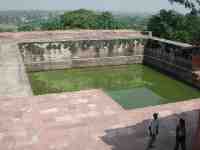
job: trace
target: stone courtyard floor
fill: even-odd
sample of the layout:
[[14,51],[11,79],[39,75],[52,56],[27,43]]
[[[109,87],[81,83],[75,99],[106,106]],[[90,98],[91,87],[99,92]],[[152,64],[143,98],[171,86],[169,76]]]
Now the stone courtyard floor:
[[187,140],[188,150],[190,149],[195,137],[195,131],[197,127],[197,121],[200,105],[200,100],[194,100],[177,103],[131,110],[125,110],[102,91],[100,90],[90,90],[84,91],[70,93],[54,94],[40,96],[20,97],[0,97],[0,150],[145,150],[148,142],[148,137],[147,128],[152,115],[155,112],[159,112],[160,120],[160,133],[156,145],[155,150],[173,150],[175,139],[175,129],[177,121],[180,116],[186,119],[187,131]]
[[148,137],[147,128],[154,112],[159,112],[160,118],[160,133],[156,145],[155,150],[173,150],[175,139],[175,129],[178,118],[182,117],[186,119],[187,131],[187,142],[188,150],[190,150],[195,138],[195,131],[198,125],[197,121],[199,116],[200,99],[159,106],[130,110],[125,110],[102,91],[96,90],[83,91],[70,93],[54,94],[39,96],[32,96],[32,92],[26,76],[25,69],[19,52],[15,50],[18,42],[31,41],[68,40],[95,39],[95,40],[119,38],[128,38],[144,36],[140,33],[127,31],[76,31],[71,31],[63,32],[57,31],[54,32],[6,33],[0,33],[0,96],[0,150],[145,150],[148,142]]

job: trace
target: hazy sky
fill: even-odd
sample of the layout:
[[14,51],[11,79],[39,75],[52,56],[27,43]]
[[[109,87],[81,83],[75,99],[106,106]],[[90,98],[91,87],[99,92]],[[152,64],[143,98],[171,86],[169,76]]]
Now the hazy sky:
[[161,9],[161,8],[170,9],[174,9],[180,11],[184,11],[184,9],[182,6],[175,4],[177,5],[172,5],[167,1],[169,0],[0,0],[0,10],[15,9],[41,9],[50,10],[54,9],[59,10],[69,10],[81,8],[85,8],[95,10],[110,10],[114,11],[131,12],[155,12]]

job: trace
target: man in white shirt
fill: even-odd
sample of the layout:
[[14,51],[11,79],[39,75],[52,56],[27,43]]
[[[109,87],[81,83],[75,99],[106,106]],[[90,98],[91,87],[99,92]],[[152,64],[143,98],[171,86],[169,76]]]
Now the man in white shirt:
[[158,135],[159,131],[159,126],[158,113],[154,113],[153,115],[153,119],[150,124],[149,126],[149,130],[150,140],[148,146],[147,150],[148,149],[153,148],[153,144],[155,143],[157,135]]

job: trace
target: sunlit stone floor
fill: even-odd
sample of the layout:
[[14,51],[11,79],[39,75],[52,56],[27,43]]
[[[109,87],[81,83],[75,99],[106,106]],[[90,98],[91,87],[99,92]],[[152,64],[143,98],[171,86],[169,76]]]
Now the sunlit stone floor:
[[160,132],[155,149],[162,150],[166,150],[173,149],[175,138],[175,126],[178,119],[181,116],[186,119],[187,127],[187,137],[188,149],[191,149],[191,145],[194,140],[196,126],[197,126],[198,110],[200,107],[200,100],[195,100],[189,101],[153,107],[148,107],[143,109],[125,110],[102,91],[100,90],[91,90],[87,91],[83,91],[70,93],[54,94],[34,97],[20,97],[16,98],[8,97],[0,97],[0,150],[81,150],[145,150],[148,140],[147,127],[149,123],[149,120],[154,112],[159,112],[161,118],[160,121]]

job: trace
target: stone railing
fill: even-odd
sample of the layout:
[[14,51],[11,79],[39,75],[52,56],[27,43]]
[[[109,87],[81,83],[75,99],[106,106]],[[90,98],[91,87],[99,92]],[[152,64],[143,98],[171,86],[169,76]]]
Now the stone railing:
[[146,44],[145,47],[144,55],[156,58],[157,59],[159,59],[163,61],[166,61],[166,63],[170,63],[178,66],[181,67],[189,69],[192,69],[192,54],[190,50],[187,49],[191,46],[188,44],[175,42],[173,41],[165,40],[157,38],[153,38],[153,37],[149,39]]
[[[188,44],[157,38],[151,36],[151,32],[143,32],[123,31],[118,32],[110,31],[94,31],[94,35],[93,33],[88,31],[73,32],[62,33],[67,35],[67,39],[60,40],[56,39],[56,40],[50,38],[46,40],[39,40],[35,39],[30,41],[29,40],[21,42],[18,45],[23,59],[26,67],[28,71],[36,71],[60,69],[79,67],[101,66],[110,65],[119,65],[139,63],[143,63],[151,66],[160,70],[171,74],[179,79],[183,80],[189,83],[196,85],[196,81],[200,76],[200,56],[198,48],[192,47]],[[103,35],[103,37],[97,36],[99,35]],[[91,38],[88,34],[91,33]],[[88,38],[85,38],[86,34]]]
[[67,41],[45,42],[28,42],[19,44],[19,48],[23,59],[28,71],[34,71],[54,69],[61,69],[75,67],[81,67],[105,65],[117,65],[137,63],[142,63],[145,40],[140,38],[140,39],[134,38],[136,39],[124,39],[102,40],[89,40]]
[[151,36],[146,43],[144,50],[144,63],[160,70],[171,74],[179,79],[180,79],[189,83],[193,84],[193,77],[192,73],[193,69],[193,65],[192,61],[193,53],[190,49],[191,45],[183,43],[162,39],[152,37]]

